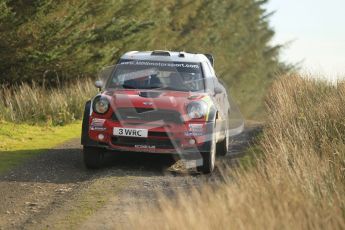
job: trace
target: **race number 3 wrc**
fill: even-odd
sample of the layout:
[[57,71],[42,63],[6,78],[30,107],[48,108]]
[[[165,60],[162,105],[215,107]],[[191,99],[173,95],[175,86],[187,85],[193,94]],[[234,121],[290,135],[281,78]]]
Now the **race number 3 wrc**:
[[116,136],[136,137],[147,138],[148,136],[148,131],[147,129],[143,129],[125,128],[119,128],[115,127],[113,131],[113,135]]

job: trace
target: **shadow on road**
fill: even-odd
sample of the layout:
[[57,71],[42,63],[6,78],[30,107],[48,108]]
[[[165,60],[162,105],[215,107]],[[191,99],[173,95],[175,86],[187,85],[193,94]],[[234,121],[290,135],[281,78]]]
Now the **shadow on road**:
[[[117,176],[142,176],[146,177],[159,176],[169,173],[167,169],[177,161],[170,155],[166,155],[142,153],[122,152],[112,153],[108,153],[106,157],[106,163],[103,169],[99,170],[87,170],[83,164],[82,149],[79,144],[79,140],[75,140],[66,143],[57,149],[47,150],[42,150],[44,153],[29,159],[19,166],[4,174],[0,175],[0,181],[36,182],[43,183],[54,183],[59,184],[83,182],[95,178],[104,177],[108,175]],[[239,157],[243,154],[243,150],[251,143],[251,139],[255,137],[262,129],[261,127],[248,128],[241,134],[233,138],[230,148],[230,154],[218,160],[225,162],[234,158]],[[31,150],[24,150],[21,152],[16,150],[15,154],[27,154]],[[6,152],[6,154],[11,154],[11,152]]]
[[[43,153],[27,160],[22,164],[9,171],[4,174],[0,175],[0,181],[36,182],[43,183],[62,183],[60,184],[82,182],[97,177],[105,176],[110,173],[113,175],[124,176],[128,175],[153,176],[160,176],[166,173],[166,169],[170,167],[175,161],[173,157],[169,155],[158,155],[143,153],[107,153],[104,168],[99,170],[90,170],[86,169],[83,163],[82,153],[82,149],[74,147],[75,148],[64,148],[49,150],[41,150]],[[24,150],[22,151],[15,151],[15,154],[27,154],[31,150]],[[11,151],[5,153],[10,155]]]

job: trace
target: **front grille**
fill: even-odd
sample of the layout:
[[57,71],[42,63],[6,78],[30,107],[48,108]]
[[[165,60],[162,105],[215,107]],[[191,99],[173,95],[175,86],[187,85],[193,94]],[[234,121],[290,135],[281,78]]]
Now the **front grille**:
[[[170,139],[153,139],[147,138],[149,139],[144,138],[128,137],[112,137],[112,144],[114,145],[128,147],[135,147],[135,145],[140,145],[155,146],[155,148],[166,149],[173,149],[175,148],[174,145]],[[180,146],[180,141],[176,140],[175,143],[178,146]]]
[[[156,110],[153,108],[138,108],[137,107],[133,108],[134,109],[137,113],[141,113],[150,112]],[[127,109],[133,109],[131,108],[130,108]]]
[[120,108],[115,111],[117,112],[113,114],[112,119],[114,121],[122,121],[124,120],[129,122],[131,121],[150,122],[159,121],[161,120],[167,123],[175,123],[179,124],[183,123],[183,120],[179,112],[172,110],[155,109],[151,108]]
[[168,133],[164,132],[159,132],[149,131],[148,134],[148,136],[153,137],[162,137],[166,138],[169,137]]

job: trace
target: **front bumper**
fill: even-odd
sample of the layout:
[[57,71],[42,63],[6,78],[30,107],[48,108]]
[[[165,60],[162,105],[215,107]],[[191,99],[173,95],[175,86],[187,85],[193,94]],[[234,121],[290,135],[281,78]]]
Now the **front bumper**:
[[[91,140],[98,144],[97,146],[119,151],[143,152],[158,153],[181,154],[186,154],[207,151],[209,141],[211,139],[213,123],[199,122],[188,122],[180,124],[169,124],[156,122],[144,123],[145,124],[135,123],[137,124],[109,120],[105,120],[102,122],[96,122],[92,119],[90,119],[90,128],[88,133]],[[113,130],[116,127],[123,128],[148,129],[148,138],[133,137],[113,136]]]

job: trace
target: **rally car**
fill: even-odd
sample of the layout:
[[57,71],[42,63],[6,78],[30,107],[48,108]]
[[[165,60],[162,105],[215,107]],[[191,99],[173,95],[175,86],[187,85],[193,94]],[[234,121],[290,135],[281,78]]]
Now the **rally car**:
[[182,156],[191,155],[199,156],[201,160],[196,169],[203,173],[210,173],[214,170],[216,153],[224,155],[228,152],[229,142],[229,135],[228,131],[230,111],[230,105],[225,87],[217,78],[213,66],[214,59],[212,55],[165,51],[147,51],[143,52],[133,51],[123,55],[115,66],[109,69],[107,76],[103,81],[97,81],[96,85],[100,90],[99,94],[86,103],[83,120],[82,139],[84,161],[87,168],[100,168],[104,160],[104,153],[109,150],[114,154],[120,151],[157,153],[162,154],[178,154]]

